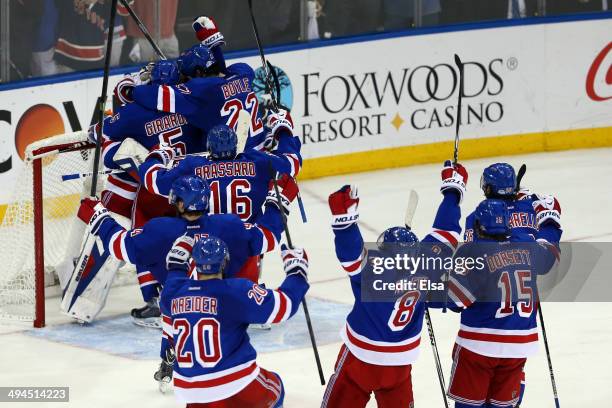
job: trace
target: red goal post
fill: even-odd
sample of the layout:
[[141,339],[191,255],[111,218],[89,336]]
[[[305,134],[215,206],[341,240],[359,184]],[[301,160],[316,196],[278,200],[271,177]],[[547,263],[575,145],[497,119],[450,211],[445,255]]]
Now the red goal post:
[[75,221],[76,211],[87,180],[81,178],[63,182],[61,176],[66,174],[91,172],[94,143],[90,142],[85,131],[55,136],[32,143],[26,149],[23,169],[17,177],[13,192],[0,223],[0,314],[0,318],[12,320],[33,321],[34,327],[43,327],[45,323],[45,287],[58,286],[57,269],[61,264],[68,265],[72,262],[67,247],[72,225]]

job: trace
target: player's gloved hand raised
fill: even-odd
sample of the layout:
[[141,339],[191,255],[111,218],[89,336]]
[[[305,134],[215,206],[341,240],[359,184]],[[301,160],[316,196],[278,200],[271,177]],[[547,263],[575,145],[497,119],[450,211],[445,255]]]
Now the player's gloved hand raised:
[[290,205],[299,193],[299,189],[297,184],[293,178],[287,174],[283,174],[277,182],[279,190],[281,202],[281,207],[279,207],[275,188],[272,181],[270,181],[268,193],[266,199],[266,204],[271,204],[282,210],[287,215],[289,215]]
[[335,230],[345,229],[358,221],[359,215],[358,207],[359,199],[357,187],[353,185],[345,185],[339,190],[331,194],[328,199],[329,206],[332,213],[332,228]]
[[294,129],[294,123],[289,111],[281,108],[276,112],[270,111],[266,119],[266,127],[270,130],[264,141],[264,149],[268,151],[273,151],[278,145],[278,141],[283,131],[288,132],[292,137]]
[[281,254],[283,261],[284,266],[284,270],[287,276],[296,275],[301,275],[307,281],[308,267],[308,257],[306,251],[302,248],[297,248],[289,249],[284,243],[281,247]]
[[209,48],[212,48],[216,46],[225,44],[224,37],[219,31],[217,26],[215,22],[211,17],[204,16],[200,16],[195,18],[193,24],[192,22],[192,27],[195,32],[196,36],[201,43]]
[[188,272],[190,268],[190,259],[193,246],[195,242],[193,238],[185,235],[175,240],[171,249],[166,256],[166,268],[169,270],[181,270]]
[[440,189],[441,193],[450,189],[454,190],[460,195],[460,203],[466,190],[466,186],[468,179],[468,172],[461,164],[457,163],[453,165],[451,161],[449,160],[444,162],[444,167],[441,172],[442,183]]
[[536,213],[536,221],[539,228],[546,223],[553,223],[560,228],[560,223],[561,207],[557,199],[551,195],[543,195],[533,194],[532,197],[533,200],[532,205]]
[[290,113],[287,109],[279,108],[278,112],[271,112],[267,117],[266,121],[266,125],[270,130],[271,133],[277,137],[282,130],[287,130],[292,136],[294,131],[294,123]]
[[93,235],[97,235],[98,231],[104,220],[111,217],[108,211],[100,201],[96,198],[86,198],[82,200],[77,214],[78,218],[85,222],[89,227]]
[[154,149],[147,155],[146,160],[153,159],[160,161],[164,166],[168,166],[177,156],[175,149],[171,146],[165,143],[161,143],[158,148]]
[[134,102],[132,95],[133,90],[136,84],[133,78],[128,76],[118,82],[118,83],[115,87],[113,92],[118,101],[123,105]]

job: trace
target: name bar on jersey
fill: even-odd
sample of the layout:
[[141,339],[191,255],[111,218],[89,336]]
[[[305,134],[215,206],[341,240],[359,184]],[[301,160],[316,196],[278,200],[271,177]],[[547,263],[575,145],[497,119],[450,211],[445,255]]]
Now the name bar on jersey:
[[173,299],[171,305],[171,311],[172,315],[175,315],[187,313],[203,313],[217,315],[218,302],[217,298],[204,296],[185,296]]

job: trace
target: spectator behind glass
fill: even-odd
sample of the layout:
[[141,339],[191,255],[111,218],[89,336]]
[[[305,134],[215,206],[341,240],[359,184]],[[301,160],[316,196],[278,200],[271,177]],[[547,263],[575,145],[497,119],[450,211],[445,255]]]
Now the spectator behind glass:
[[[179,57],[179,45],[178,40],[175,34],[175,27],[177,12],[178,0],[162,0],[158,2],[160,7],[159,13],[160,25],[159,29],[160,37],[156,42],[159,47],[168,59],[173,59]],[[133,45],[129,53],[130,60],[134,62],[147,62],[159,59],[152,47],[141,31],[130,16],[127,23],[127,35],[134,40]],[[157,2],[154,0],[134,0],[133,9],[154,38],[156,32],[155,21],[155,9]]]
[[[107,0],[56,0],[55,4],[59,13],[58,32],[58,39],[55,45],[55,59],[58,73],[101,68],[105,57],[105,44],[108,30],[111,6],[111,2]],[[114,40],[111,58],[111,67],[119,64],[122,46],[125,38],[125,33],[122,16],[127,16],[127,10],[123,7],[118,5],[114,31]]]
[[590,12],[600,11],[608,9],[609,0],[547,0],[546,6],[548,15],[563,14],[571,13]]
[[[10,25],[9,23],[10,53],[9,57],[11,66],[10,79],[17,80],[28,78],[31,74],[31,68],[32,52],[38,47],[39,40],[35,34],[43,21],[41,18],[43,14],[44,0],[17,0],[10,3],[9,13]],[[53,32],[49,32],[51,44],[47,47],[52,48]],[[49,16],[52,22],[54,16]],[[54,21],[51,25],[55,26]]]
[[[415,0],[384,0],[384,30],[396,30],[409,28],[415,24]],[[440,0],[422,0],[422,26],[429,26],[439,24],[441,11]]]
[[322,10],[320,21],[320,30],[326,38],[332,37],[371,33],[381,29],[381,12],[382,0],[319,0]]

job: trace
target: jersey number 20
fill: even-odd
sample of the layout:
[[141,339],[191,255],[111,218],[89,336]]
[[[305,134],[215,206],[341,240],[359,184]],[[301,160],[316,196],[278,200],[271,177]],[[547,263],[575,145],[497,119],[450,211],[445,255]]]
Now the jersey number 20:
[[[182,368],[190,368],[194,366],[194,358],[201,367],[213,367],[221,360],[222,356],[220,337],[220,324],[215,318],[200,318],[194,326],[186,319],[180,318],[173,321],[173,326],[175,334],[176,354],[177,364]],[[187,344],[190,338],[192,343],[194,352],[187,350]]]

